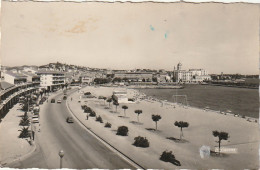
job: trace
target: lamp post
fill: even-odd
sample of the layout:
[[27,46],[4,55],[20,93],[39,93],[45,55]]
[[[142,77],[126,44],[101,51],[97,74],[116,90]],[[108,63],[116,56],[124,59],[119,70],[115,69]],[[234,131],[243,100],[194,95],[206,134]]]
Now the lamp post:
[[62,150],[59,151],[60,161],[60,169],[62,169],[62,159],[64,155],[64,151]]

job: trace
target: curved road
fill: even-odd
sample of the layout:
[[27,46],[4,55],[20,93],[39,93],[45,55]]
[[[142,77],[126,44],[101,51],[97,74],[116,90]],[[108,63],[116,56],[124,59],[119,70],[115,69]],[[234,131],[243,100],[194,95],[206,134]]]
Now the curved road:
[[[64,150],[65,154],[62,160],[63,168],[83,169],[98,168],[121,169],[126,168],[135,169],[135,167],[131,164],[125,160],[118,156],[118,154],[108,148],[98,140],[89,133],[81,126],[75,121],[69,124],[66,121],[67,116],[70,116],[70,112],[67,109],[66,104],[64,99],[61,104],[54,103],[50,103],[50,98],[49,102],[44,104],[41,108],[40,115],[40,126],[37,127],[38,130],[40,127],[40,132],[37,132],[36,139],[37,148],[33,154],[23,160],[17,161],[9,165],[9,167],[16,168],[48,168],[48,169],[60,167],[60,159],[58,155],[59,150]],[[57,100],[62,98],[63,94],[60,93],[53,97]]]

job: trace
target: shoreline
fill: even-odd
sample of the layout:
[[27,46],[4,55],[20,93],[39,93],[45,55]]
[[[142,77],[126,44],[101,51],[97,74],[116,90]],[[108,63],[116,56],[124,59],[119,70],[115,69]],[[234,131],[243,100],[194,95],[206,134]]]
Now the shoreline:
[[[212,114],[213,112],[206,113],[203,109],[181,106],[165,100],[157,100],[153,97],[148,96],[137,90],[127,88],[127,97],[137,98],[136,103],[132,103],[128,105],[127,118],[123,119],[121,116],[124,112],[120,105],[116,113],[113,105],[108,109],[104,108],[109,104],[95,98],[81,100],[81,102],[86,101],[88,106],[94,109],[96,113],[103,118],[103,121],[111,123],[113,129],[104,129],[104,124],[97,123],[94,118],[90,119],[86,121],[85,115],[79,104],[76,100],[71,102],[71,107],[84,122],[90,128],[100,135],[111,144],[143,166],[156,169],[175,169],[176,166],[159,161],[159,157],[164,150],[172,150],[177,159],[182,163],[181,168],[188,168],[195,167],[198,169],[208,169],[214,167],[222,169],[227,169],[254,168],[259,166],[251,163],[251,160],[258,160],[258,155],[255,151],[258,146],[258,124],[249,122],[242,119],[238,119],[232,116],[226,116],[219,114]],[[214,155],[206,159],[200,158],[198,150],[203,144],[213,149],[217,146],[215,139],[212,135],[212,130],[218,130],[227,132],[231,135],[229,141],[223,142],[223,146],[234,147],[239,150],[239,154],[228,154],[228,157],[222,158],[215,158]],[[176,120],[189,121],[190,127],[184,130],[185,135],[184,139],[188,141],[187,143],[179,143],[168,139],[168,137],[178,138],[181,132],[173,124]],[[90,92],[96,96],[110,96],[114,90],[123,90],[123,88],[100,88],[89,87],[81,90]],[[143,136],[147,138],[151,144],[149,148],[144,149],[133,146],[133,139],[138,136]],[[130,129],[127,137],[116,136],[116,128],[122,125],[126,126]],[[151,117],[154,113],[163,116],[158,125],[158,131],[147,130],[155,127]],[[133,124],[136,120],[135,109],[141,109],[145,113],[140,116],[141,124]],[[76,93],[75,97],[79,99],[80,93]],[[237,162],[238,159],[243,159],[243,162]],[[160,103],[163,102],[163,107]],[[173,108],[174,104],[177,107]]]
[[[229,116],[233,116],[238,118],[245,119],[247,122],[248,120],[246,119],[251,119],[253,123],[258,123],[259,118],[249,117],[251,116],[245,116],[245,118],[244,118],[240,115],[236,116],[234,115],[238,115],[231,112],[226,112],[222,111],[222,112],[219,110],[213,110],[209,108],[202,108],[194,106],[189,105],[185,106],[184,104],[180,103],[176,103],[166,100],[156,98],[158,97],[150,96],[142,92],[140,92],[136,89],[130,88],[129,89],[133,90],[139,94],[140,97],[140,95],[148,98],[145,99],[150,101],[155,102],[163,103],[167,105],[173,106],[175,107],[177,105],[184,107],[193,108],[205,111],[206,112],[213,112],[219,114],[221,114]],[[258,122],[255,122],[256,121]]]

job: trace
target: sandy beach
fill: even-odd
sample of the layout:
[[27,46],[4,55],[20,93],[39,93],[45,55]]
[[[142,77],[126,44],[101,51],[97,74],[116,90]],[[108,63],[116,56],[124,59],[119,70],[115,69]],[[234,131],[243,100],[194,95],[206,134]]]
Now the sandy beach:
[[[232,115],[226,115],[200,109],[182,106],[167,102],[163,102],[153,99],[149,99],[143,94],[139,94],[137,90],[131,89],[127,89],[128,97],[136,97],[138,102],[129,104],[120,104],[117,109],[117,113],[114,113],[116,109],[111,102],[111,108],[107,109],[109,104],[103,100],[98,99],[99,96],[111,97],[113,90],[120,90],[120,88],[114,87],[86,87],[79,90],[86,92],[90,92],[97,98],[89,99],[81,97],[83,94],[79,92],[72,94],[73,100],[68,100],[68,105],[76,116],[89,128],[123,153],[146,168],[162,168],[167,169],[180,168],[172,164],[158,160],[164,150],[172,151],[176,158],[182,164],[181,168],[188,168],[205,169],[212,168],[235,169],[257,169],[259,165],[258,152],[259,140],[258,123],[246,121],[246,119],[235,117]],[[223,156],[211,156],[207,158],[201,158],[199,150],[203,146],[210,146],[211,150],[215,150],[217,138],[213,137],[212,130],[224,131],[229,133],[230,138],[226,141],[221,142],[221,147],[236,149],[237,153],[227,153]],[[96,113],[102,117],[104,123],[95,122],[95,118],[86,119],[86,115],[80,107],[84,103],[93,109]],[[185,142],[177,142],[166,138],[170,137],[179,138],[180,134],[180,129],[173,125],[175,121],[185,121],[189,123],[189,127],[183,129]],[[147,138],[150,143],[150,147],[146,148],[141,148],[133,146],[134,138],[138,136],[142,136]],[[117,127],[122,125],[127,126],[129,130],[128,136],[116,136]],[[147,129],[155,128],[155,122],[152,121],[151,116],[158,113],[162,118],[158,123],[158,130],[156,131]],[[137,116],[133,111],[140,108],[143,112],[139,117],[141,124],[132,123],[137,120]],[[106,122],[112,123],[112,128],[103,128]],[[122,105],[127,105],[126,118],[121,116],[125,114]]]

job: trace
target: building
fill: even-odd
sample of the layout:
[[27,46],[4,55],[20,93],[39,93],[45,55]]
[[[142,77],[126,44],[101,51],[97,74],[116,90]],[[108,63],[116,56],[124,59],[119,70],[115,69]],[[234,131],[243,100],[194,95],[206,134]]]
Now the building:
[[41,70],[37,72],[38,73],[36,74],[40,76],[40,85],[41,87],[46,89],[52,91],[65,85],[65,77],[63,72],[47,70]]
[[129,79],[127,80],[134,81],[152,81],[153,75],[153,73],[149,72],[115,72],[114,74],[114,78]]
[[19,98],[19,97],[24,96],[27,94],[30,94],[37,91],[39,87],[40,86],[36,83],[32,83],[12,84],[1,80],[0,83],[0,120],[5,117],[5,116],[12,107],[18,102]]
[[173,73],[173,79],[175,82],[182,83],[199,83],[204,81],[208,81],[211,80],[211,77],[206,70],[202,69],[189,69],[188,71],[180,69],[182,68],[182,64],[180,63],[177,64],[177,69],[174,68]]
[[113,91],[113,98],[119,103],[128,103],[127,93],[126,89],[125,91],[115,91],[117,90]]
[[27,78],[27,82],[33,82],[41,84],[40,83],[40,76],[31,72],[21,71],[21,73],[25,75]]
[[93,83],[94,79],[93,77],[86,75],[82,74],[84,75],[80,75],[80,82],[83,84],[88,84],[88,85]]
[[4,80],[9,83],[12,84],[19,84],[26,83],[27,81],[27,76],[21,73],[12,71],[5,71],[4,74]]

